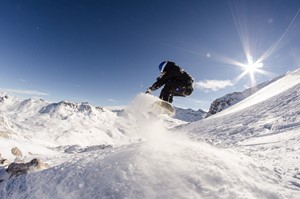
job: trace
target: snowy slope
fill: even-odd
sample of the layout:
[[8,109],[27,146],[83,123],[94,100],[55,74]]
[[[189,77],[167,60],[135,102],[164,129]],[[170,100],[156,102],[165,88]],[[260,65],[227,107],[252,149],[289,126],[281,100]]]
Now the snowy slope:
[[[300,91],[300,70],[286,75],[285,77],[273,83],[241,102],[209,118],[184,127],[180,130],[189,132],[191,139],[195,139],[209,142],[220,147],[230,148],[232,150],[239,151],[251,157],[256,161],[257,165],[261,165],[263,169],[271,171],[274,176],[278,176],[278,182],[284,187],[294,190],[300,190],[300,173],[299,169],[300,161],[300,156],[299,152],[300,148]],[[300,197],[300,193],[296,194]]]
[[270,98],[279,94],[299,84],[300,82],[300,69],[297,70],[289,73],[285,76],[272,83],[266,86],[254,94],[247,98],[241,102],[226,110],[227,111],[222,111],[222,112],[219,116],[238,111],[246,108],[263,101],[270,99]]
[[239,102],[252,95],[261,89],[285,76],[280,76],[273,79],[273,80],[262,83],[254,87],[250,88],[247,89],[241,92],[236,92],[230,93],[213,101],[206,116],[207,117],[208,117],[222,111],[231,106]]
[[269,171],[261,171],[251,159],[232,152],[230,153],[224,150],[219,150],[207,144],[200,144],[158,130],[159,135],[155,135],[158,140],[151,140],[118,148],[77,154],[76,157],[70,157],[70,160],[60,165],[44,171],[15,179],[11,180],[7,185],[3,195],[9,198],[29,198],[37,195],[42,198],[146,198],[287,198],[289,195],[284,192],[283,188],[278,189],[278,184],[272,183],[278,180],[276,176],[272,176]]
[[[149,95],[140,94],[125,109],[114,112],[107,109],[99,110],[86,104],[74,104],[66,101],[54,104],[38,100],[31,100],[27,102],[10,97],[4,103],[0,103],[1,132],[11,132],[6,136],[0,136],[0,153],[12,162],[14,157],[10,153],[10,148],[16,145],[26,154],[25,162],[32,158],[39,158],[50,164],[50,168],[5,180],[0,183],[0,198],[191,198],[203,198],[254,199],[258,198],[277,199],[300,199],[300,173],[299,168],[300,114],[300,71],[295,71],[267,86],[252,96],[229,108],[213,116],[190,124],[164,116],[156,116],[150,113],[152,103],[157,99]],[[5,170],[0,170],[0,177],[4,176]]]

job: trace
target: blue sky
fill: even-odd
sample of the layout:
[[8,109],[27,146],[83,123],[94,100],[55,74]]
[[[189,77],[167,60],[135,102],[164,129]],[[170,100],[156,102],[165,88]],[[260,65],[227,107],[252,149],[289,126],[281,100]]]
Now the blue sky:
[[[165,60],[174,61],[192,75],[196,81],[196,88],[191,96],[184,98],[174,98],[174,105],[180,107],[207,110],[213,100],[230,92],[241,91],[255,83],[261,83],[277,76],[296,69],[300,66],[300,18],[299,14],[300,0],[236,0],[232,1],[220,0],[113,0],[68,0],[48,0],[6,1],[0,0],[0,90],[23,98],[36,97],[56,102],[66,99],[75,102],[88,102],[97,106],[112,106],[127,105],[138,93],[143,92],[153,83],[159,74],[158,67],[159,63]],[[257,59],[261,68],[249,75],[241,65],[249,63],[249,59],[255,63]],[[158,97],[160,90],[153,93]]]

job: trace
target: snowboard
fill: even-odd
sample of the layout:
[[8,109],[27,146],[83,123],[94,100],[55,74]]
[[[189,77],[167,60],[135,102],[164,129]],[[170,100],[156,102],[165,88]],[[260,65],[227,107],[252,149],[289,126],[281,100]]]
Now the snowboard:
[[171,117],[175,115],[175,110],[173,106],[169,103],[165,101],[159,100],[160,101],[155,101],[152,106],[152,112],[158,115],[165,114],[166,114]]

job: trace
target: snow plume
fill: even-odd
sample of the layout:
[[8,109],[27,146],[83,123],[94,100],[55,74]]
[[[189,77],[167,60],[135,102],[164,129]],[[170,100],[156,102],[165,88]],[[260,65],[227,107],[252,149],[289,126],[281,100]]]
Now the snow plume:
[[157,136],[161,135],[165,130],[162,121],[161,121],[159,116],[155,115],[152,111],[153,109],[153,105],[155,101],[160,100],[156,97],[151,95],[145,94],[139,94],[125,110],[125,114],[128,120],[129,124],[135,132],[137,136],[147,139],[148,141],[153,140],[157,140]]
[[166,142],[170,139],[171,135],[168,135],[169,131],[166,130],[174,126],[168,124],[165,120],[173,119],[168,116],[163,114],[156,114],[156,108],[152,105],[157,101],[161,99],[151,95],[142,93],[136,96],[136,97],[129,106],[125,109],[124,114],[129,126],[131,127],[130,130],[135,132],[136,136],[147,141],[147,143],[151,143],[153,145],[157,145],[162,142],[165,146],[167,144]]
[[139,94],[133,101],[125,110],[127,117],[128,117],[132,127],[138,137],[140,137],[143,142],[143,147],[140,149],[147,151],[156,151],[172,153],[177,150],[175,145],[173,144],[180,140],[182,140],[182,136],[178,134],[170,132],[166,127],[163,120],[169,116],[163,115],[156,115],[152,112],[153,108],[152,106],[155,101],[160,100],[156,97],[151,95],[145,94]]

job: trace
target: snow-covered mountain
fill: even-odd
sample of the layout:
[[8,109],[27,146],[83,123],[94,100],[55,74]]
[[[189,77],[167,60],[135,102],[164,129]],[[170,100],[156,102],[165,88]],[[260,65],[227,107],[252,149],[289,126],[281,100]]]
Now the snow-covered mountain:
[[192,122],[197,121],[203,119],[206,115],[208,113],[200,109],[196,111],[191,109],[184,109],[176,107],[175,106],[176,113],[174,117],[175,118],[184,121],[188,122]]
[[[96,144],[100,142],[106,144],[113,144],[120,138],[124,136],[118,128],[112,128],[117,116],[116,114],[104,108],[94,107],[86,103],[80,103],[76,104],[67,101],[63,101],[58,103],[51,103],[36,99],[21,100],[17,98],[3,94],[2,95],[2,102],[0,102],[0,112],[12,128],[9,128],[2,126],[11,132],[11,137],[18,137],[18,139],[25,141],[29,140],[35,144],[43,145],[49,147],[55,147],[65,145],[73,145],[77,144],[84,145]],[[85,136],[88,131],[89,136]]]
[[206,117],[208,117],[217,113],[239,102],[250,96],[261,89],[270,84],[273,82],[274,82],[283,77],[284,76],[280,76],[278,77],[273,79],[273,80],[262,83],[254,87],[250,88],[247,89],[241,92],[236,92],[230,93],[224,96],[214,100],[211,105],[207,114]]
[[[32,99],[22,100],[16,97],[8,95],[4,93],[0,93],[0,135],[26,142],[29,140],[33,144],[49,147],[74,146],[75,145],[86,146],[102,144],[109,145],[120,145],[127,144],[134,139],[131,131],[132,125],[129,121],[125,121],[123,116],[129,113],[123,109],[117,111],[103,107],[94,107],[86,102],[82,103],[73,103],[69,101],[62,101],[58,103],[53,103],[47,102],[41,99]],[[168,125],[174,126],[173,123],[180,124],[185,123],[181,121],[173,122],[177,119],[168,118]],[[9,152],[3,154],[10,156]],[[35,153],[37,151],[30,151]]]
[[[1,132],[9,132],[0,134],[0,158],[6,158],[11,162],[17,159],[28,162],[34,158],[38,158],[49,165],[37,171],[29,169],[29,173],[11,177],[5,169],[0,169],[0,198],[193,198],[229,198],[238,199],[242,198],[253,199],[259,198],[272,199],[300,199],[300,159],[299,155],[300,145],[300,70],[288,74],[264,87],[249,97],[215,115],[192,123],[188,123],[162,115],[158,117],[148,112],[156,98],[150,95],[140,94],[124,110],[112,111],[106,108],[98,109],[85,103],[76,104],[69,102],[51,103],[40,100],[22,100],[2,94],[0,104]],[[23,156],[17,158],[10,152],[14,146],[22,151]]]

